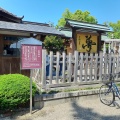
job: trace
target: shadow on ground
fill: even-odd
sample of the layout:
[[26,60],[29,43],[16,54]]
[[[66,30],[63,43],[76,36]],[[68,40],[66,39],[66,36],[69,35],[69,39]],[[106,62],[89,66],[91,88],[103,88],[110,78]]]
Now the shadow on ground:
[[95,112],[91,109],[90,108],[86,109],[88,108],[83,108],[83,107],[76,105],[78,104],[74,102],[73,104],[72,102],[73,112],[74,110],[73,115],[74,120],[120,120],[120,115],[116,116],[118,115],[112,116],[102,116],[99,114]]
[[[112,112],[111,115],[105,116],[106,115],[102,115],[98,113],[100,111],[95,112],[92,108],[85,108],[81,106],[78,105],[76,101],[74,101],[70,103],[70,109],[72,106],[72,112],[71,110],[69,114],[69,110],[68,113],[64,113],[69,117],[68,119],[64,119],[63,115],[62,117],[59,112],[56,113],[60,115],[58,115],[54,118],[52,120],[57,120],[55,119],[61,120],[120,120],[120,115],[112,115]],[[29,109],[26,109],[22,111],[14,113],[14,115],[9,117],[9,119],[7,118],[8,119],[4,118],[0,118],[0,120],[18,120],[19,116],[24,116],[24,120],[34,120],[36,118],[39,120],[39,119],[41,120],[43,118],[43,120],[44,120],[44,119],[44,117],[50,118],[49,113],[52,113],[54,117],[54,115],[56,110],[57,110],[59,109],[52,110],[50,107],[49,111],[47,108],[48,111],[44,110],[34,110],[32,116],[29,114]],[[114,107],[116,110],[116,107],[119,107],[118,104],[119,106],[119,103],[115,104],[117,103],[114,104],[111,106],[110,107]],[[61,109],[62,111],[60,112],[64,112],[64,108],[62,109]],[[48,120],[49,120],[49,119],[46,119],[45,120]],[[108,111],[109,109],[109,108],[108,106]],[[66,115],[65,118],[67,118]],[[58,118],[61,117],[60,119]],[[101,107],[100,105],[99,107]],[[119,108],[118,110],[120,110]],[[107,112],[106,110],[105,112]],[[63,117],[63,119],[61,118]],[[69,119],[70,118],[72,119]]]

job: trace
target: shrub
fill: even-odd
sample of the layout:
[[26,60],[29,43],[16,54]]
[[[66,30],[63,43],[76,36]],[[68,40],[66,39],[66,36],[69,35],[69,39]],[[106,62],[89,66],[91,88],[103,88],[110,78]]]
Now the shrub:
[[[0,110],[11,110],[22,104],[27,103],[25,102],[29,101],[30,97],[30,78],[29,78],[26,76],[19,74],[10,74],[6,75],[1,75],[0,78]],[[33,97],[36,91],[36,86],[34,82],[32,85],[32,93]]]

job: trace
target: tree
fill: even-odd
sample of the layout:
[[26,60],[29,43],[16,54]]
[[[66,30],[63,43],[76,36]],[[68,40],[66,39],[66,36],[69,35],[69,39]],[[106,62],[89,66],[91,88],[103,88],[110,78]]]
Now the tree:
[[[72,19],[72,20],[76,20],[84,22],[95,23],[97,23],[97,20],[92,16],[90,16],[90,12],[87,11],[83,12],[80,10],[76,10],[74,13],[70,12],[67,8],[63,14],[62,15],[62,19],[61,17],[59,21],[58,22],[58,26],[57,24],[56,28],[63,27],[64,27],[65,23],[66,23],[65,18]],[[54,36],[50,35],[52,36],[46,36],[44,43],[45,47],[48,51],[48,52],[50,51],[57,52],[55,51],[60,51],[64,50],[65,46],[63,44],[63,39],[62,39],[59,37]]]
[[47,52],[52,51],[55,53],[57,52],[55,51],[63,51],[64,49],[63,42],[64,42],[60,37],[56,36],[49,35],[48,37],[47,35],[44,41],[44,44],[45,48],[49,51]]
[[118,23],[109,22],[108,25],[112,30],[114,32],[109,33],[108,35],[111,39],[111,37],[113,33],[113,37],[116,39],[120,39],[120,20],[118,21],[116,22]]
[[84,22],[93,23],[97,23],[97,19],[95,17],[91,16],[90,17],[90,12],[88,11],[82,12],[81,10],[77,10],[73,13],[68,10],[70,9],[66,9],[64,13],[62,15],[62,19],[61,17],[58,21],[57,29],[59,27],[64,27],[66,20],[65,22],[65,18],[79,21]]

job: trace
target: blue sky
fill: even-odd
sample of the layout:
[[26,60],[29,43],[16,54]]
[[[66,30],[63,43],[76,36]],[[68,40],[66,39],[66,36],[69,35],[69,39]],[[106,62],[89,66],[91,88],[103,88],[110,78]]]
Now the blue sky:
[[79,9],[83,11],[89,11],[90,13],[90,15],[94,16],[98,21],[99,24],[102,24],[107,21],[116,23],[119,19],[120,21],[120,0],[0,0],[0,7],[1,7],[14,14],[18,16],[23,16],[24,14],[24,21],[30,21],[35,22],[46,23],[51,22],[55,24],[53,25],[56,25],[58,21],[62,16],[62,14],[65,10],[67,8],[72,12],[74,12]]

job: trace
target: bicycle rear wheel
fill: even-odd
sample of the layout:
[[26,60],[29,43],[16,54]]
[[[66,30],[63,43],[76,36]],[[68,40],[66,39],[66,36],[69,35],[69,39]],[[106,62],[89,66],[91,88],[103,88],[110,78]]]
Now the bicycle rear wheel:
[[111,87],[110,89],[108,85],[103,85],[100,87],[99,94],[100,100],[103,104],[107,105],[111,105],[114,101],[115,100],[115,96],[114,92],[112,88]]

